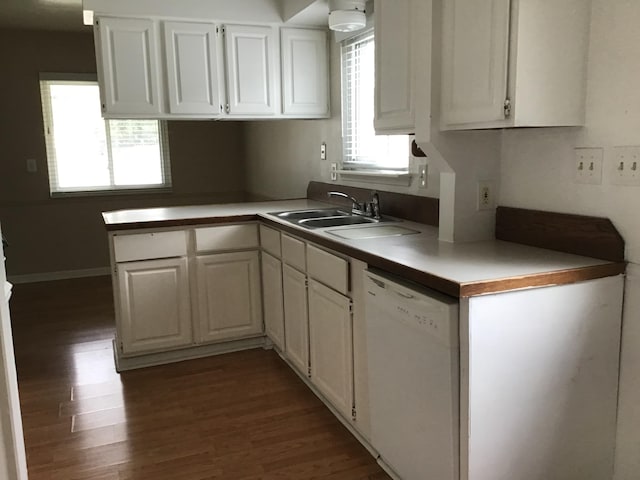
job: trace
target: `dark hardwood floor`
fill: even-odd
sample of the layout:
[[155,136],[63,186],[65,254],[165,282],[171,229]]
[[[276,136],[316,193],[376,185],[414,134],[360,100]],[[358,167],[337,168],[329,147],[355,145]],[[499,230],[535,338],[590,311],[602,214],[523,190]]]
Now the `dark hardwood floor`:
[[387,479],[372,457],[344,428],[274,352],[259,349],[116,374],[114,369],[111,342],[115,328],[110,278],[100,277],[15,286],[11,309],[30,480],[174,480],[225,479],[234,480],[277,479]]

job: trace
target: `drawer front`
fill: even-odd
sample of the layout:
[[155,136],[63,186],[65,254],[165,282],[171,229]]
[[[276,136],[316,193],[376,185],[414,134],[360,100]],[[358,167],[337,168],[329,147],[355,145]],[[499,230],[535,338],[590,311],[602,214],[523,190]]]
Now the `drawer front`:
[[307,249],[307,274],[311,277],[341,293],[346,295],[349,290],[349,263],[345,260],[335,255],[308,244]]
[[305,243],[283,233],[282,238],[282,258],[284,262],[300,271],[305,272],[306,270],[306,262]]
[[244,225],[230,225],[201,228],[195,230],[197,252],[210,251],[236,250],[251,249],[258,248],[259,244],[258,235],[258,229],[256,224],[246,224]]
[[280,232],[274,229],[267,227],[263,225],[260,225],[260,237],[261,247],[267,252],[276,257],[280,258],[281,256]]
[[113,237],[114,247],[115,262],[125,262],[139,260],[156,259],[186,256],[187,252],[187,238],[186,231],[173,231],[169,232],[161,232],[140,234],[124,235],[117,235]]

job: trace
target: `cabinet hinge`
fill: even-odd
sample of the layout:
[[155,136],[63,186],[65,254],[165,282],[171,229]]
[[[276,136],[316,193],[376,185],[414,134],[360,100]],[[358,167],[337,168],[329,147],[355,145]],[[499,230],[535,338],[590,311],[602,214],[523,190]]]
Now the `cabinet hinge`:
[[308,378],[311,378],[311,366],[308,366],[308,370],[307,374]]
[[354,407],[353,405],[351,413],[352,419],[354,421],[358,420],[357,419],[357,415],[355,406]]
[[353,314],[354,305],[352,301],[350,301],[349,306],[349,313],[352,314]]
[[227,114],[230,113],[230,107],[228,103],[225,106],[225,111]]
[[224,26],[222,26],[221,29],[222,34],[225,35],[226,33],[226,27]]
[[511,115],[512,108],[511,101],[508,97],[505,100],[503,108],[504,108],[504,114],[505,118],[509,118]]
[[216,34],[216,36],[219,36],[220,32],[220,28],[217,26],[215,30]]
[[120,340],[119,345],[120,352],[123,352],[123,342],[121,341]]

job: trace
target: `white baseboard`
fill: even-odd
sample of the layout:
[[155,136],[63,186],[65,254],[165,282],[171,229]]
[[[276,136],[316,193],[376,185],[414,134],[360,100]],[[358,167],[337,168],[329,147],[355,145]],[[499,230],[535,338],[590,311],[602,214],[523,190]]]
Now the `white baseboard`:
[[98,268],[49,272],[20,275],[8,275],[8,279],[11,283],[16,284],[32,283],[68,279],[101,276],[106,276],[111,274],[111,271],[109,267],[100,267]]

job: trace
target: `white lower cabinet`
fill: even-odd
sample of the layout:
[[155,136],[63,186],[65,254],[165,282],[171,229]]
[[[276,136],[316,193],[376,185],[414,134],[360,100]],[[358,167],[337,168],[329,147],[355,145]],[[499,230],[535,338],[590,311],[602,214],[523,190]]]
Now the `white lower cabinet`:
[[285,336],[284,313],[283,289],[282,276],[282,264],[280,260],[268,254],[263,252],[261,261],[262,275],[263,315],[264,315],[265,333],[273,343],[281,352],[285,352]]
[[306,275],[294,269],[287,265],[283,265],[283,286],[285,333],[286,355],[289,360],[303,375],[307,376],[309,368],[309,350],[307,286]]
[[351,299],[311,279],[309,279],[309,340],[311,381],[345,418],[349,418],[355,414],[353,400],[353,349]]
[[213,342],[225,339],[244,337],[262,334],[261,298],[259,260],[259,253],[255,251],[196,256],[198,320],[199,331],[198,343]]
[[145,352],[166,350],[186,346],[192,343],[191,312],[190,306],[189,283],[186,257],[131,262],[118,264],[119,323],[119,336],[123,355]]

